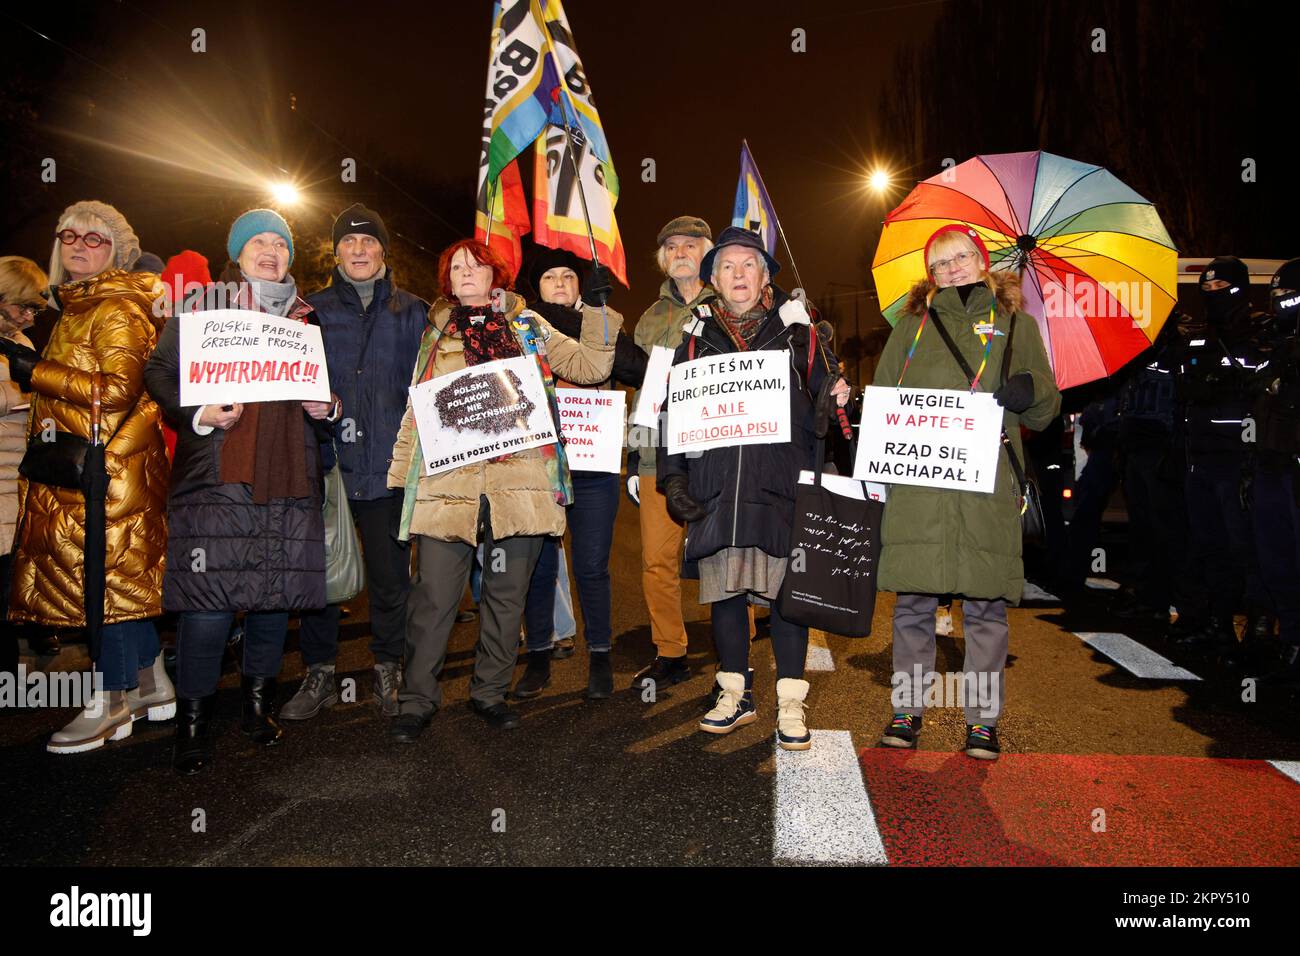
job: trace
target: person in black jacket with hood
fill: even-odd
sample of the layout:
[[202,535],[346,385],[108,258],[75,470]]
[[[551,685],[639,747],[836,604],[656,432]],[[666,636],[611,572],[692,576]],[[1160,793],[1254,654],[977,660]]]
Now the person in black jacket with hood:
[[[749,638],[747,604],[752,594],[774,603],[785,575],[799,471],[814,468],[815,399],[829,374],[838,380],[833,394],[841,407],[847,403],[851,388],[839,375],[837,358],[812,333],[806,309],[769,281],[780,269],[755,233],[731,226],[719,235],[716,246],[701,261],[701,277],[720,293],[695,311],[673,364],[713,355],[763,350],[781,350],[789,353],[791,428],[789,442],[712,448],[699,454],[657,455],[657,479],[671,516],[687,525],[686,559],[698,562],[700,601],[711,605],[712,632],[719,659],[717,703],[699,724],[701,731],[723,735],[756,719],[748,668]],[[771,614],[772,644],[777,666],[778,744],[786,750],[807,750],[812,744],[803,716],[809,684],[802,679],[808,640],[807,629],[784,620],[773,603]],[[671,419],[671,393],[665,403]]]
[[[410,544],[396,540],[403,497],[386,486],[392,450],[406,406],[409,381],[427,321],[429,303],[397,286],[386,261],[390,235],[380,215],[356,203],[337,216],[331,233],[337,261],[329,286],[307,297],[320,322],[330,378],[347,411],[334,430],[333,444],[362,546],[372,634],[369,648],[374,658],[373,697],[383,716],[396,717],[400,668],[406,640],[405,606],[410,587]],[[308,673],[296,695],[280,710],[282,720],[306,720],[339,700],[335,677],[341,607],[331,604],[318,612],[304,612],[300,619],[300,646]]]
[[[567,522],[572,531],[572,561],[583,618],[584,637],[590,654],[588,699],[605,699],[613,693],[613,676],[609,653],[612,646],[612,590],[609,561],[621,489],[619,474],[572,469],[574,501],[567,509]],[[605,304],[611,290],[607,271],[602,267],[593,268],[584,283],[586,303],[579,296],[581,274],[586,271],[580,259],[569,251],[540,247],[529,271],[530,282],[537,295],[528,305],[561,332],[576,338],[580,336],[585,315],[603,316],[607,337],[616,340],[612,380],[589,387],[606,390],[616,384],[640,388],[648,358],[621,329],[623,316]],[[546,538],[533,574],[525,611],[528,654],[527,667],[512,691],[513,698],[526,699],[538,696],[550,682],[551,639],[560,557],[559,538]],[[575,387],[562,380],[556,380],[558,388]]]

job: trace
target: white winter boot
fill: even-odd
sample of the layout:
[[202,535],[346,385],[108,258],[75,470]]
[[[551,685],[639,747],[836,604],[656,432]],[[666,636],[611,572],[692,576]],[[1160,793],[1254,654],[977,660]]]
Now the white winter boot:
[[803,751],[811,748],[811,735],[805,724],[805,702],[810,686],[806,680],[787,678],[781,678],[777,683],[778,714],[777,719],[777,736],[780,747],[787,750]]
[[752,700],[746,700],[746,678],[744,674],[719,671],[715,677],[721,690],[713,709],[708,712],[698,725],[701,731],[716,734],[726,734],[741,726],[753,722],[756,718],[756,710]]

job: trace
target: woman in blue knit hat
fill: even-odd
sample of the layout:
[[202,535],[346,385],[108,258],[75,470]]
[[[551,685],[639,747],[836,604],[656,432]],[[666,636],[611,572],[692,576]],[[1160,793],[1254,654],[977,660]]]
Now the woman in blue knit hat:
[[[274,401],[183,408],[179,396],[179,322],[192,321],[184,312],[169,319],[145,372],[147,387],[178,434],[168,506],[168,556],[163,588],[163,608],[179,613],[177,667],[179,714],[174,762],[177,773],[194,774],[212,763],[210,724],[227,636],[236,614],[244,612],[241,730],[257,744],[277,744],[283,734],[274,717],[276,685],[290,611],[325,606],[325,561],[320,443],[341,412],[336,396],[329,402]],[[299,296],[289,269],[293,259],[293,237],[286,220],[270,209],[255,209],[241,215],[230,228],[227,249],[231,259],[201,307],[247,309],[314,323],[311,307]]]

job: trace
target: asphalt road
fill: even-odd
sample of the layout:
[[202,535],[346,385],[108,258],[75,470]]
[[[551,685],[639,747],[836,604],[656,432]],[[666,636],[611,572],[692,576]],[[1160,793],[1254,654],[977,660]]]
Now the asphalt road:
[[[864,639],[824,638],[835,670],[811,672],[809,724],[819,732],[809,755],[774,753],[774,671],[763,631],[751,648],[759,721],[724,738],[696,732],[714,669],[706,616],[686,584],[693,678],[646,703],[630,679],[653,655],[639,579],[639,537],[635,509],[622,501],[613,560],[616,696],[602,702],[585,701],[586,654],[553,664],[553,685],[538,699],[517,704],[525,720],[513,731],[490,730],[465,704],[477,623],[457,626],[443,679],[447,703],[415,747],[393,745],[371,701],[364,599],[345,623],[338,675],[357,678],[358,703],[339,705],[308,722],[287,724],[285,744],[270,751],[252,747],[238,731],[238,676],[229,660],[219,699],[220,734],[214,771],[193,779],[178,778],[170,769],[172,723],[137,724],[133,736],[86,755],[55,757],[44,752],[45,738],[70,718],[69,711],[8,711],[0,719],[0,758],[6,783],[6,812],[0,822],[0,863],[111,865],[771,864],[778,862],[1013,863],[1126,862],[1143,839],[1175,845],[1168,860],[1148,848],[1136,861],[1198,862],[1196,839],[1216,863],[1294,863],[1300,846],[1300,786],[1263,761],[1300,761],[1299,707],[1287,694],[1242,702],[1240,678],[1213,662],[1169,652],[1154,625],[1135,627],[1110,615],[1108,591],[1069,617],[1050,601],[1013,610],[1002,760],[990,766],[958,754],[965,733],[960,709],[930,710],[918,754],[871,750],[890,713],[889,594],[879,595],[873,636]],[[832,735],[860,762],[883,853],[876,860],[817,849],[867,825],[838,807],[802,808],[797,801],[829,799],[814,774],[834,775]],[[1122,632],[1205,678],[1197,681],[1139,678],[1084,643],[1075,633]],[[1262,819],[1186,818],[1191,806],[1224,789],[1224,798],[1258,780]],[[1072,809],[1090,804],[1093,785],[1123,838],[1087,840],[1088,822]],[[292,692],[303,670],[292,633],[282,672],[282,701]],[[939,639],[939,670],[960,670],[962,642],[959,636]],[[779,775],[802,796],[776,800]],[[1239,847],[1242,827],[1253,830],[1254,851]],[[968,808],[949,792],[981,798]],[[975,825],[952,817],[972,812]]]

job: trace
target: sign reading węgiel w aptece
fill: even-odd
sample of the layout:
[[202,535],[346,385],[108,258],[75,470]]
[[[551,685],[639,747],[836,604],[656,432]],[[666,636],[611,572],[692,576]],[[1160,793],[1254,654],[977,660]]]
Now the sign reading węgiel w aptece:
[[789,442],[790,438],[790,353],[779,350],[760,350],[703,357],[675,365],[671,371],[668,393],[668,453],[673,455],[735,445]]
[[180,369],[180,400],[182,406],[261,402],[283,400],[330,401],[330,389],[320,328],[307,323],[248,310],[228,309],[186,313],[179,315]]
[[990,393],[973,393],[957,390],[874,387],[864,388],[863,407],[854,476],[858,480],[926,486],[992,493],[995,487],[1003,412]]

